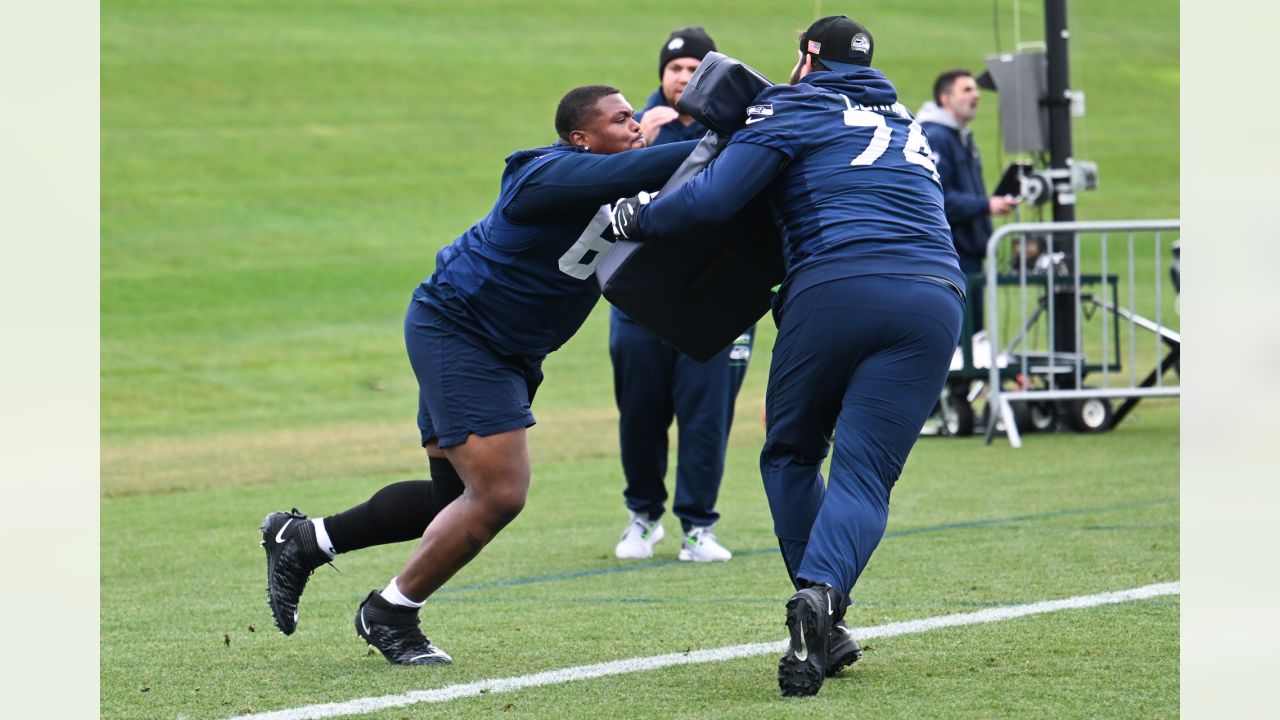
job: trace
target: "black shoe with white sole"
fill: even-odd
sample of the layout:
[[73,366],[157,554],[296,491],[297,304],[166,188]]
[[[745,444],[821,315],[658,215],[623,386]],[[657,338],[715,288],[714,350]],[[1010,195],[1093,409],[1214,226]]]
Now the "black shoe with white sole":
[[841,618],[833,617],[836,609],[833,599],[835,591],[828,585],[817,585],[797,591],[789,600],[786,607],[786,623],[790,636],[790,645],[786,653],[779,661],[778,682],[783,696],[812,696],[818,693],[826,676],[833,625]]
[[842,620],[834,625],[830,634],[826,672],[828,678],[834,676],[844,668],[856,662],[862,655],[861,647],[851,633],[846,623]]
[[376,590],[371,592],[361,604],[355,618],[356,633],[371,646],[379,650],[391,664],[411,665],[448,664],[453,661],[446,652],[432,644],[420,630],[418,609],[399,606],[389,602]]
[[290,512],[274,512],[265,517],[260,526],[262,537],[261,545],[265,549],[267,561],[267,595],[274,622],[283,634],[290,635],[296,630],[300,597],[313,570],[330,561],[330,557],[320,549],[315,536],[315,529],[308,517],[295,508]]

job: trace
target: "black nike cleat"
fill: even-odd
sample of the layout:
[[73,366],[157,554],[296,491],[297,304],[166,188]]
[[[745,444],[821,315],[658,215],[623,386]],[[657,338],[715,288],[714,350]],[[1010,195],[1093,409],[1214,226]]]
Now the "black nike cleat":
[[379,650],[391,664],[411,665],[450,664],[453,660],[446,652],[432,644],[420,630],[418,609],[398,606],[389,602],[376,590],[371,592],[361,604],[355,618],[356,633],[371,646]]
[[778,682],[783,696],[815,696],[822,686],[828,665],[829,647],[835,618],[832,597],[835,591],[828,585],[817,585],[797,591],[787,602],[786,624],[790,634],[790,645],[786,653],[779,661]]
[[844,668],[856,662],[862,656],[862,649],[842,619],[832,627],[829,641],[828,658],[825,672],[827,677],[833,677]]
[[260,527],[267,560],[267,596],[275,624],[287,636],[296,630],[300,597],[309,577],[315,569],[331,560],[320,548],[315,537],[315,528],[306,516],[295,508],[290,512],[274,512],[265,517]]

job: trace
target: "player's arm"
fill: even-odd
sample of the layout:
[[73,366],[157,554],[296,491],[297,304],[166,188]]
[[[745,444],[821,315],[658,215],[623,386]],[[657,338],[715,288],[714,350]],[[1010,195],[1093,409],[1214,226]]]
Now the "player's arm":
[[608,155],[585,153],[565,153],[563,157],[550,161],[530,178],[504,209],[507,218],[519,222],[540,222],[554,219],[567,212],[580,212],[585,208],[592,209],[621,197],[659,189],[694,149],[698,141],[687,141]]
[[705,170],[687,183],[646,204],[638,198],[624,198],[615,209],[614,231],[616,235],[633,240],[659,241],[677,234],[684,234],[724,224],[781,173],[790,159],[782,150],[749,142],[730,143]]

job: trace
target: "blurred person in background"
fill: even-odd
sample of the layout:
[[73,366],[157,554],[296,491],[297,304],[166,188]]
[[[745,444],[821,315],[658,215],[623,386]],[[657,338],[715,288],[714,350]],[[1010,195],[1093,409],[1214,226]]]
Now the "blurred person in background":
[[[728,561],[733,554],[719,542],[713,529],[720,516],[715,507],[724,471],[726,449],[737,396],[745,376],[753,344],[754,325],[706,363],[694,362],[614,306],[611,310],[609,345],[619,419],[620,457],[625,480],[624,501],[630,515],[614,554],[621,559],[648,559],[665,532],[660,521],[668,495],[665,483],[669,450],[669,431],[674,418],[678,426],[677,462],[673,510],[682,528],[678,560],[697,562]],[[650,146],[703,138],[708,128],[674,107],[706,53],[717,49],[714,42],[701,26],[673,30],[659,52],[660,87],[649,97],[645,110],[636,116]]]
[[[988,241],[993,231],[991,218],[1009,213],[1017,206],[1016,197],[988,195],[983,177],[981,156],[969,126],[976,116],[981,92],[973,75],[965,68],[942,72],[933,83],[933,101],[926,101],[916,116],[934,152],[934,161],[941,180],[946,216],[963,272],[968,276],[981,274]],[[974,332],[984,327],[982,293],[976,292],[969,295],[973,314]]]

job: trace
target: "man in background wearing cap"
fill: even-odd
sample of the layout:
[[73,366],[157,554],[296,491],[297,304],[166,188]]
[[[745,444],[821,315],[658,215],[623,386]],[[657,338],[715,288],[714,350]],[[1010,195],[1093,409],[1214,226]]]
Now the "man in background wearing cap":
[[[767,191],[783,233],[788,270],[774,303],[778,330],[766,392],[767,436],[761,455],[761,472],[786,568],[796,590],[785,606],[791,645],[779,662],[778,681],[783,695],[816,695],[826,678],[860,655],[842,620],[850,593],[885,531],[891,490],[943,386],[961,326],[964,281],[944,212],[942,192],[925,135],[900,102],[892,82],[871,66],[874,39],[864,27],[842,15],[819,19],[801,36],[799,58],[789,84],[765,89],[746,110],[746,121],[715,161],[690,182],[647,203],[645,195],[618,201],[612,214],[615,233],[627,239],[658,241],[684,231],[720,225],[757,194]],[[834,433],[834,456],[825,488],[820,471]]]
[[[674,416],[678,423],[678,452],[673,510],[682,526],[681,561],[706,562],[730,560],[733,554],[719,543],[712,528],[720,517],[715,507],[723,474],[726,449],[736,396],[743,382],[752,349],[754,326],[742,334],[733,344],[703,364],[685,356],[613,306],[610,323],[610,352],[614,373],[615,396],[619,412],[620,455],[625,478],[624,501],[631,515],[614,552],[619,559],[651,558],[654,545],[665,536],[660,521],[668,495],[665,484],[669,450],[668,434]],[[716,49],[713,39],[699,26],[673,31],[660,50],[659,67],[661,86],[649,98],[646,109],[636,117],[650,146],[702,138],[708,129],[674,107],[705,54]]]
[[428,598],[481,551],[524,507],[531,478],[526,428],[536,423],[530,405],[542,378],[542,360],[576,333],[602,294],[592,272],[613,239],[604,237],[609,218],[598,211],[617,194],[659,189],[696,146],[692,141],[648,150],[630,105],[617,89],[598,84],[573,89],[562,98],[555,114],[556,144],[509,154],[493,210],[437,253],[434,272],[415,289],[405,317],[405,342],[418,385],[418,424],[432,479],[398,482],[379,489],[368,501],[331,516],[312,519],[297,511],[269,513],[260,526],[267,562],[269,604],[277,627],[288,636],[297,629],[299,599],[312,571],[340,554],[379,545],[421,539],[415,551],[383,590],[370,592],[355,613],[356,632],[393,664],[422,665],[450,663],[452,658],[421,633],[418,612]]
[[[927,101],[920,109],[916,118],[925,132],[935,153],[935,159],[943,188],[945,209],[962,270],[968,275],[980,274],[986,254],[986,244],[992,233],[991,217],[1007,214],[1017,205],[1017,198],[987,195],[979,151],[968,126],[976,116],[980,92],[971,72],[962,68],[941,73],[935,80],[932,101]],[[977,331],[983,328],[982,293],[977,293],[968,299],[973,305],[973,329]]]

